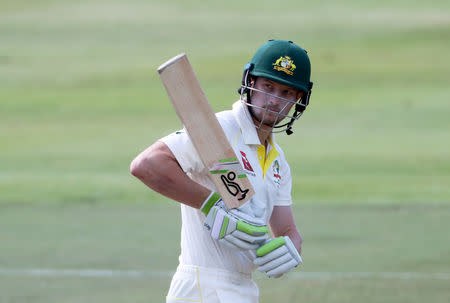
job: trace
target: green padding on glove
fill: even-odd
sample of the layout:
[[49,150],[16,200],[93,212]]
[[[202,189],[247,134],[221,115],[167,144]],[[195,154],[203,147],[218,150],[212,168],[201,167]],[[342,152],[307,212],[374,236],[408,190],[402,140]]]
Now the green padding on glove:
[[285,238],[281,236],[260,247],[256,252],[257,256],[260,257],[264,256],[269,253],[282,246],[286,244]]
[[223,239],[226,234],[227,229],[229,222],[229,217],[224,217],[222,225],[222,228],[220,234],[220,238],[219,236],[220,240],[222,237]]
[[237,227],[236,229],[250,235],[266,234],[269,233],[269,230],[267,226],[257,226],[251,225],[247,223],[242,221],[238,221],[237,223]]
[[212,207],[220,200],[221,200],[221,196],[217,193],[215,191],[203,205],[201,209],[201,211],[207,215]]

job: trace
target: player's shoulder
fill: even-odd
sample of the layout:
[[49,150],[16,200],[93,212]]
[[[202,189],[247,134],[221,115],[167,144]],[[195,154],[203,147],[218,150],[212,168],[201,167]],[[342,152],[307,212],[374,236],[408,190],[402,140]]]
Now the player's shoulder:
[[238,136],[240,129],[239,125],[237,122],[232,110],[227,110],[216,113],[216,116],[225,134],[230,142]]
[[239,129],[239,126],[236,120],[232,110],[227,110],[216,113],[216,116],[224,131],[228,131],[229,130],[231,131],[235,129]]
[[227,120],[232,118],[233,117],[233,113],[232,110],[223,110],[225,111],[220,111],[216,113],[216,117],[219,119],[222,119]]

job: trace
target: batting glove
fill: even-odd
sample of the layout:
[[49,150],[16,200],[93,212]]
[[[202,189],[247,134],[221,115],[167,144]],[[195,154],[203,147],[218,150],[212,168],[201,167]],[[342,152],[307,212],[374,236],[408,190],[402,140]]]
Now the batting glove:
[[219,194],[213,192],[200,209],[207,215],[204,224],[205,228],[210,232],[212,238],[228,246],[242,250],[252,250],[256,249],[269,238],[269,228],[260,220],[253,218],[247,214],[245,214],[237,209],[228,210]]
[[258,266],[258,270],[266,273],[269,277],[273,277],[277,278],[290,271],[303,261],[294,245],[288,236],[272,239],[255,251],[257,256],[254,261],[254,264]]

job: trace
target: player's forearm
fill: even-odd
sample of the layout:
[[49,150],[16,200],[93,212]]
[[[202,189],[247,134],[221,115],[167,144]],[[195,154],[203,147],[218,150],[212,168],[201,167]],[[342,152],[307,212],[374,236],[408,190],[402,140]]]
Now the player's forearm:
[[270,219],[270,228],[272,233],[274,237],[285,236],[289,236],[299,253],[301,253],[302,239],[294,220],[292,210],[290,206],[275,206],[273,210],[272,215]]
[[190,179],[181,168],[176,160],[166,146],[162,142],[157,142],[139,155],[133,160],[130,166],[130,170],[133,175],[139,179],[150,188],[159,193],[167,197],[195,208],[199,208],[210,193],[210,190]]

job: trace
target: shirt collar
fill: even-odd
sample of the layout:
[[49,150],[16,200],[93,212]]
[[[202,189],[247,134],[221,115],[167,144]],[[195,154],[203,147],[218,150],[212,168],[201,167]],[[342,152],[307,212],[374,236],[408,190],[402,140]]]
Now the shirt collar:
[[[239,100],[233,104],[232,110],[235,118],[241,130],[243,138],[245,144],[249,145],[252,144],[261,145],[255,126],[250,114],[247,106],[243,104],[243,101]],[[270,139],[275,142],[273,135],[274,134],[270,134]]]

